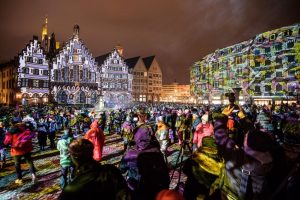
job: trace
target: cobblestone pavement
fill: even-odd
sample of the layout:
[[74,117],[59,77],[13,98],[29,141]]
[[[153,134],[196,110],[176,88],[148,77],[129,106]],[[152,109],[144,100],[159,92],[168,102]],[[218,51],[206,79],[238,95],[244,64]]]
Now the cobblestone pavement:
[[[0,169],[0,200],[17,199],[22,199],[26,200],[33,199],[51,200],[56,199],[59,195],[61,190],[59,184],[60,172],[59,155],[57,150],[46,149],[45,151],[39,152],[37,145],[37,141],[34,141],[35,145],[35,148],[33,152],[34,164],[37,170],[38,183],[33,184],[31,181],[31,176],[29,172],[27,164],[22,164],[23,175],[23,185],[21,186],[15,184],[16,176],[15,169],[11,158],[8,158],[8,165],[4,169]],[[118,165],[124,152],[123,147],[122,138],[116,134],[111,135],[106,135],[103,158],[102,163],[106,163]],[[175,163],[179,153],[180,146],[175,144],[169,147],[170,154],[168,157],[168,161],[170,168],[174,168]],[[178,182],[178,169],[175,171],[173,179],[169,188],[174,188]],[[186,177],[182,173],[181,181],[185,181]],[[170,177],[173,171],[170,171]],[[187,159],[185,155],[183,159]]]

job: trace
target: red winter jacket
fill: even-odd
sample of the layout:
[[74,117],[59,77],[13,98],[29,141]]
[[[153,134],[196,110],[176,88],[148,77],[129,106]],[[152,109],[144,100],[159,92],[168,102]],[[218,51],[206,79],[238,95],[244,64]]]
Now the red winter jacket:
[[[18,126],[18,131],[15,133],[13,133],[7,132],[4,140],[4,144],[6,145],[11,144],[11,156],[14,156],[23,155],[27,153],[32,151],[33,149],[32,141],[31,140],[34,136],[34,135],[30,130],[26,129],[25,124],[24,126],[23,124]],[[25,138],[23,137],[27,137],[29,141],[21,147],[17,147],[18,140],[21,138]]]
[[102,130],[99,127],[98,122],[97,120],[93,122],[90,127],[90,130],[87,131],[84,137],[86,139],[87,139],[93,143],[94,147],[93,156],[94,160],[99,161],[101,160],[103,151],[105,137]]

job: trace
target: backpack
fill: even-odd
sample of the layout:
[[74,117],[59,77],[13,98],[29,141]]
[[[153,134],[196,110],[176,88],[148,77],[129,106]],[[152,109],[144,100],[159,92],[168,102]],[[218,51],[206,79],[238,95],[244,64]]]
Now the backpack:
[[34,137],[34,133],[30,131],[30,134],[29,132],[28,134],[29,130],[27,130],[23,132],[19,134],[18,134],[16,142],[14,143],[14,147],[17,148],[23,148],[27,146],[31,143],[32,138]]
[[169,174],[169,170],[165,161],[162,153],[160,151],[158,152],[141,152],[138,156],[137,161],[137,165],[138,171],[140,175],[140,181],[138,186],[139,192],[140,192],[142,196],[148,196],[151,200],[152,198],[153,200],[155,196],[151,197],[151,196],[156,194],[160,191],[164,189],[169,189],[170,179]]

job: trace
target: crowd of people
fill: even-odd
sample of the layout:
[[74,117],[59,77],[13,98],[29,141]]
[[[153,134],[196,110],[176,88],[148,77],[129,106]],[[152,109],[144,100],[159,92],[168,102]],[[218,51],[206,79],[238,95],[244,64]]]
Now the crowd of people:
[[[5,168],[8,150],[14,161],[17,177],[15,184],[22,185],[21,157],[25,159],[29,166],[33,184],[38,184],[38,179],[31,154],[33,147],[32,139],[37,137],[39,150],[44,152],[47,148],[59,150],[61,173],[61,191],[60,199],[93,199],[100,196],[104,199],[160,199],[184,199],[188,200],[205,199],[298,199],[300,195],[299,187],[300,181],[300,105],[236,105],[234,94],[228,95],[230,105],[209,105],[155,104],[136,104],[125,108],[98,112],[83,110],[76,110],[72,107],[46,106],[42,107],[12,108],[2,107],[0,113],[0,155],[1,169]],[[183,185],[183,191],[170,190],[171,170],[179,166],[171,166],[167,158],[174,152],[169,151],[171,144],[191,150],[182,152],[189,158],[179,164],[187,179]],[[123,139],[124,153],[118,166],[106,164],[101,164],[105,139],[107,134],[119,134]]]

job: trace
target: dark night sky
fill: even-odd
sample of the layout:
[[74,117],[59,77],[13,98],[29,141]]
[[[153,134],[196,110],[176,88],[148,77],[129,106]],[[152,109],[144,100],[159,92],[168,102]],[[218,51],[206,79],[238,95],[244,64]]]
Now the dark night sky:
[[163,72],[163,83],[170,83],[176,79],[179,83],[189,84],[189,67],[196,61],[218,48],[222,48],[248,39],[259,33],[300,22],[300,0],[294,0],[105,0],[27,0],[0,0],[0,61],[9,60],[24,48],[33,35],[41,36],[41,30],[45,15],[48,15],[48,32],[55,32],[57,41],[66,41],[72,34],[73,25],[77,23],[80,27],[80,35],[94,57],[108,52],[119,43],[124,47],[124,53],[126,58],[140,55],[145,56],[156,55]]

